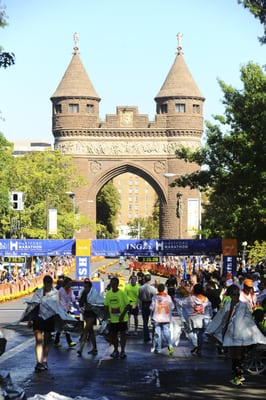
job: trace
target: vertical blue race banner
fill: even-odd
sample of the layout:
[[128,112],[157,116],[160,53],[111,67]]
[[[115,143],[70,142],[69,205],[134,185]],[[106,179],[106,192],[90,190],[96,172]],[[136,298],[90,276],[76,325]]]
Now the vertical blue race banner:
[[227,274],[231,274],[233,276],[237,275],[236,274],[237,266],[237,240],[235,239],[223,239],[222,242],[223,265],[223,267],[222,273],[225,277]]
[[77,239],[76,242],[76,279],[78,280],[82,280],[86,278],[86,277],[90,278],[90,265],[91,245],[91,241],[86,239]]

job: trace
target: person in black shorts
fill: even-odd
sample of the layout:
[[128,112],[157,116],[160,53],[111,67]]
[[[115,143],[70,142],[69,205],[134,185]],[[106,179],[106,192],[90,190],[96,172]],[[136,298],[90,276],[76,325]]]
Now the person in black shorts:
[[31,314],[31,320],[34,334],[35,338],[35,351],[36,355],[37,363],[35,367],[35,372],[40,372],[48,369],[47,361],[51,340],[51,335],[55,328],[55,316],[54,312],[51,308],[44,306],[48,299],[49,301],[53,300],[59,304],[58,291],[53,288],[53,280],[51,276],[47,275],[43,279],[43,287],[35,291],[33,296],[31,300],[31,304],[35,304],[35,308],[33,310]]

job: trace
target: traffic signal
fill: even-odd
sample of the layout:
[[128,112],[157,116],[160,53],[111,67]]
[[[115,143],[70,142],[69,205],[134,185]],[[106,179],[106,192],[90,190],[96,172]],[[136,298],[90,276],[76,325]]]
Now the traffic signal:
[[23,192],[11,192],[10,194],[10,198],[11,208],[14,210],[20,211],[23,210]]

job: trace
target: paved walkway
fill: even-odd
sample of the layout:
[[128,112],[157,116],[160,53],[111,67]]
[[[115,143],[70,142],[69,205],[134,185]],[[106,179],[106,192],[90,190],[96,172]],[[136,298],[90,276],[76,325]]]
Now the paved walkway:
[[[34,372],[35,361],[34,348],[34,341],[32,330],[27,328],[26,323],[15,326],[1,320],[0,327],[3,327],[8,340],[6,352],[0,357],[0,370],[10,371],[13,383],[21,387],[25,390],[27,397],[53,392],[74,398],[78,396],[82,396],[91,399],[98,399],[104,396],[109,400],[120,400],[124,399],[133,400],[164,400],[169,399],[222,400],[226,399],[257,400],[265,398],[266,384],[265,375],[257,376],[248,375],[245,383],[241,388],[232,386],[229,382],[231,375],[231,363],[229,359],[218,357],[212,344],[205,343],[202,357],[192,356],[190,352],[191,345],[183,335],[171,358],[165,348],[160,356],[151,352],[151,343],[143,344],[141,320],[141,315],[138,336],[129,335],[126,348],[127,356],[125,360],[115,360],[110,357],[112,349],[102,336],[97,336],[98,350],[98,356],[93,356],[86,354],[90,347],[85,348],[82,358],[77,357],[76,348],[68,349],[62,336],[62,342],[63,346],[59,349],[52,347],[49,356],[49,370],[38,374]],[[118,265],[111,270],[122,268]],[[79,335],[72,336],[78,341]]]
[[[10,325],[5,326],[9,336],[7,350],[0,358],[0,370],[7,370],[11,372],[12,381],[24,389],[28,397],[38,394],[46,394],[52,391],[59,394],[72,397],[83,396],[94,400],[104,395],[110,400],[120,400],[125,399],[136,400],[143,399],[147,400],[184,399],[220,400],[227,399],[255,400],[264,398],[266,389],[265,376],[248,376],[244,386],[240,388],[233,387],[229,382],[231,375],[231,361],[227,358],[217,357],[212,344],[205,343],[202,357],[192,356],[190,352],[191,346],[184,336],[175,350],[173,356],[168,356],[168,352],[165,348],[159,356],[151,352],[151,343],[143,344],[142,327],[139,328],[138,336],[129,335],[126,348],[127,358],[123,360],[115,360],[110,357],[112,349],[102,336],[97,336],[98,350],[98,356],[88,355],[89,345],[84,350],[82,358],[77,357],[76,348],[68,349],[64,337],[62,337],[62,347],[58,349],[52,346],[49,356],[49,370],[38,374],[34,372],[35,361],[34,348],[34,339],[31,330],[22,324],[17,327]],[[74,339],[78,341],[79,335],[73,335]]]

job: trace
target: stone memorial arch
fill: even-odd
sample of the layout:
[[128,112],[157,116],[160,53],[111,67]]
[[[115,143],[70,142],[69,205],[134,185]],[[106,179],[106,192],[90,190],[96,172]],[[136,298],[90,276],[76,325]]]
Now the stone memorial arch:
[[[177,175],[189,173],[198,168],[197,165],[190,165],[176,158],[175,151],[180,144],[194,148],[200,146],[203,129],[203,106],[204,98],[198,88],[184,60],[181,41],[183,37],[179,32],[177,53],[172,66],[161,88],[155,98],[156,108],[155,120],[150,121],[147,114],[139,114],[137,106],[116,106],[116,114],[108,114],[103,122],[99,117],[99,109],[100,99],[80,59],[78,44],[78,35],[74,34],[74,49],[71,61],[63,77],[51,99],[53,108],[53,116],[52,127],[55,140],[55,148],[65,154],[72,155],[80,173],[87,177],[89,183],[86,188],[75,190],[75,201],[81,211],[92,220],[96,220],[96,194],[111,179],[126,172],[130,172],[143,178],[153,187],[160,201],[160,239],[183,239],[194,238],[200,223],[200,191],[168,186]],[[85,230],[76,233],[76,238],[95,238],[95,233]]]

